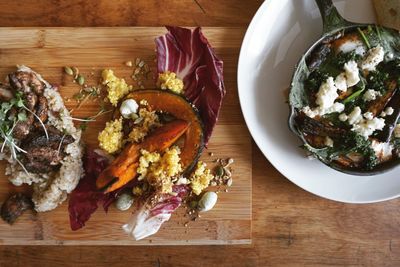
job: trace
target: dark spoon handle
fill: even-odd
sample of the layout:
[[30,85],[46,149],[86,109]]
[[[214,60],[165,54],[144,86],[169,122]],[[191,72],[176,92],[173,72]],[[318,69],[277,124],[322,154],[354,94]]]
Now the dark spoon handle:
[[315,0],[317,4],[320,11],[323,22],[323,35],[327,35],[340,29],[346,26],[349,26],[354,24],[344,19],[339,13],[336,8],[333,4],[332,0]]

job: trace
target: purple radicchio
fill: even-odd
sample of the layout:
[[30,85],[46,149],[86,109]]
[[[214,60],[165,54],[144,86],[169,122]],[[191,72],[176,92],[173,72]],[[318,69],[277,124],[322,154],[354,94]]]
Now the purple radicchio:
[[149,197],[141,206],[137,208],[130,219],[127,224],[123,225],[123,230],[130,235],[136,240],[140,240],[156,233],[157,233],[163,223],[169,220],[172,214],[181,204],[189,189],[186,185],[174,185],[173,190],[174,194],[163,194],[156,196],[158,197],[156,201],[154,201],[153,197]]
[[176,73],[178,78],[182,79],[184,84],[184,95],[198,108],[205,127],[204,135],[206,145],[217,121],[223,98],[226,93],[223,80],[223,61],[218,59],[213,49],[199,27],[192,30],[184,28],[167,26],[168,33],[160,37],[156,38],[157,58],[157,63],[158,73],[169,71]]
[[78,185],[70,195],[68,208],[70,220],[70,226],[72,230],[77,230],[83,227],[85,223],[97,209],[98,205],[102,205],[105,212],[107,212],[109,206],[116,198],[118,192],[105,194],[97,189],[95,183],[98,176],[107,166],[109,162],[107,158],[97,153],[91,149],[86,149],[84,160],[84,164],[85,176],[80,180]]

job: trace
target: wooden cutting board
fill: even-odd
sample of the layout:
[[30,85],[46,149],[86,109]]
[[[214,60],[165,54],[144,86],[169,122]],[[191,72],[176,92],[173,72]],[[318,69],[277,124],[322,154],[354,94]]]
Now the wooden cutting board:
[[[207,149],[203,154],[202,159],[211,164],[217,158],[234,158],[233,184],[226,193],[222,187],[218,202],[213,210],[202,214],[198,221],[187,223],[189,219],[185,215],[185,211],[182,207],[172,216],[171,220],[165,223],[157,234],[141,241],[135,241],[124,233],[121,226],[128,221],[133,211],[121,212],[112,207],[106,215],[100,207],[83,228],[77,231],[70,230],[67,201],[52,211],[35,215],[27,211],[12,226],[0,221],[0,243],[4,245],[172,245],[195,244],[246,244],[251,243],[252,160],[251,139],[241,114],[238,97],[236,78],[236,68],[239,50],[244,33],[243,29],[231,28],[204,28],[204,33],[215,49],[218,56],[224,60],[225,83],[227,91],[219,121]],[[87,78],[87,84],[97,84],[102,68],[112,68],[118,77],[124,77],[129,84],[135,84],[131,78],[134,68],[127,67],[124,63],[130,60],[135,62],[136,58],[143,59],[154,71],[155,63],[155,51],[154,38],[167,32],[164,28],[140,27],[142,28],[0,28],[0,80],[4,79],[6,74],[14,70],[17,64],[23,64],[32,67],[51,83],[59,86],[61,94],[68,100],[79,90],[79,86],[72,82],[72,78],[63,72],[63,66],[76,66]],[[15,188],[4,174],[5,165],[3,161],[0,165],[0,202],[4,201],[12,192],[29,190],[28,187]],[[108,116],[104,116],[90,124],[83,137],[84,143],[97,146],[97,134],[103,128]],[[88,101],[72,113],[72,117],[81,118],[96,114],[99,109],[98,103]],[[71,109],[76,107],[74,100],[66,101],[66,105]],[[150,76],[145,85],[154,87],[154,81]],[[210,157],[209,152],[215,154]]]

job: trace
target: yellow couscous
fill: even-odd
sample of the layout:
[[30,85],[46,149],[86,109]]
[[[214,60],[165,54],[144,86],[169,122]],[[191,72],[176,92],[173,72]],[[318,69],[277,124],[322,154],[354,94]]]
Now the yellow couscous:
[[183,93],[184,85],[182,80],[178,78],[176,74],[173,72],[166,71],[168,72],[161,73],[159,74],[157,83],[158,87],[164,90],[168,89],[174,92],[179,94]]
[[162,156],[156,152],[151,153],[145,150],[141,150],[141,156],[139,160],[139,166],[137,170],[141,177],[145,177],[150,184],[155,187],[163,193],[172,193],[173,178],[180,174],[182,171],[182,166],[180,162],[180,156],[179,158],[180,151],[179,147],[176,146],[166,150]]
[[106,123],[106,126],[102,132],[100,132],[98,136],[99,146],[106,151],[111,154],[121,149],[123,141],[122,122],[122,117],[120,118]]
[[189,180],[190,180],[190,185],[192,189],[193,192],[197,195],[201,194],[202,191],[207,188],[210,182],[214,177],[211,173],[210,169],[207,169],[205,163],[201,161],[200,160],[197,164],[195,171],[193,172]]
[[109,69],[106,69],[102,71],[102,76],[103,84],[107,86],[107,90],[108,94],[107,96],[110,102],[113,106],[117,106],[119,100],[126,95],[133,89],[132,86],[128,86],[124,79],[121,79],[115,76],[113,71]]

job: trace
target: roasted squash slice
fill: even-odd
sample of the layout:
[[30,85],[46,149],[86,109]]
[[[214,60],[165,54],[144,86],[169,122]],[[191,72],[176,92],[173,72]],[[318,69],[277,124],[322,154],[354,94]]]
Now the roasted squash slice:
[[96,181],[96,185],[98,189],[102,189],[107,193],[120,188],[135,178],[137,174],[138,163],[140,156],[140,150],[144,149],[150,152],[161,152],[168,148],[173,144],[188,130],[190,123],[182,120],[176,120],[171,122],[170,122],[157,129],[144,139],[144,141],[138,144],[132,143],[125,147],[124,149],[99,176]]
[[[181,155],[180,153],[181,162],[186,172],[190,171],[194,166],[199,158],[204,147],[203,134],[203,125],[197,110],[194,106],[187,101],[185,97],[168,91],[152,89],[147,89],[143,90],[137,90],[127,95],[126,99],[134,99],[138,104],[142,100],[146,101],[152,110],[154,110],[168,113],[178,119],[190,122],[190,125],[185,134],[185,139],[183,148],[181,148]],[[119,109],[116,110],[117,114]]]

